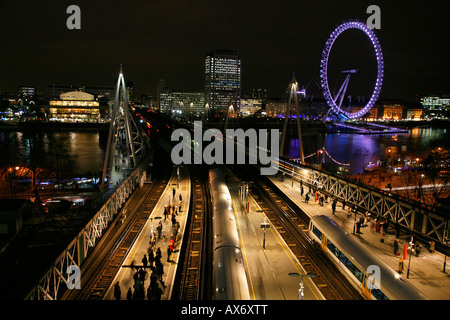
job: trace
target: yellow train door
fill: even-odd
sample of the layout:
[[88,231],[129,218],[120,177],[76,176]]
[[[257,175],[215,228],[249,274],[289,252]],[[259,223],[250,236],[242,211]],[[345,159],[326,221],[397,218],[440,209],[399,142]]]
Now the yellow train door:
[[327,237],[323,234],[322,233],[321,242],[321,247],[324,252],[327,252],[327,241],[328,243]]
[[371,295],[372,287],[373,287],[371,282],[375,280],[371,279],[370,278],[367,274],[364,274],[362,284],[361,282],[362,288],[362,292],[363,294],[367,299],[371,300]]

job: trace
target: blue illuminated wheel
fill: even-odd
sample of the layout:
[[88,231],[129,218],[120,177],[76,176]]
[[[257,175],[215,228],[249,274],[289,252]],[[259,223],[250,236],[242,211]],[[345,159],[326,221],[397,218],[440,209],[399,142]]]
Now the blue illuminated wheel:
[[[383,56],[380,44],[375,34],[365,23],[357,21],[349,21],[351,22],[346,22],[338,26],[331,34],[325,45],[322,55],[320,69],[321,87],[325,98],[332,111],[338,115],[342,115],[347,118],[351,119],[360,118],[370,111],[378,99],[382,86],[384,71],[384,65]],[[364,32],[369,38],[375,51],[377,63],[377,76],[373,92],[370,99],[363,109],[353,113],[344,111],[337,105],[330,92],[328,81],[327,68],[328,70],[328,62],[331,49],[335,41],[341,33],[349,29],[358,29]]]

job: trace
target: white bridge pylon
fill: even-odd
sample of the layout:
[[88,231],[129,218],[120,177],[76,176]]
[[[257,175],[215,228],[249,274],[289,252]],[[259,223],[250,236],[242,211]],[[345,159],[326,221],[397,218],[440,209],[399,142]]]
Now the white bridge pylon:
[[305,164],[304,157],[303,145],[302,134],[300,119],[300,113],[298,97],[299,84],[295,78],[295,72],[292,77],[291,81],[287,89],[289,96],[285,111],[285,115],[280,145],[280,156],[284,155],[286,135],[287,128],[289,120],[290,110],[293,103],[294,107],[294,111],[296,116],[297,129],[299,141],[300,157],[301,164]]
[[127,92],[121,64],[120,73],[117,81],[114,105],[111,116],[111,120],[109,130],[107,148],[105,154],[104,164],[102,176],[102,187],[109,185],[113,186],[121,181],[130,171],[137,167],[140,157],[145,153],[145,143],[140,129],[136,123],[130,111]]

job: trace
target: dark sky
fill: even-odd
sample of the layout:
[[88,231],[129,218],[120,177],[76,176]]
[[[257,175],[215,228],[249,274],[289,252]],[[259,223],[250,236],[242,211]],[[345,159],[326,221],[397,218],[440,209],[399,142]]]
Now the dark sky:
[[[216,49],[232,49],[238,52],[242,60],[242,91],[247,94],[254,88],[267,88],[270,96],[280,96],[289,83],[293,72],[300,83],[307,86],[310,93],[320,92],[314,80],[319,78],[320,57],[326,40],[335,27],[346,19],[357,18],[365,22],[370,15],[365,12],[370,3],[381,7],[381,30],[375,30],[382,46],[385,60],[385,77],[381,97],[414,100],[416,95],[449,94],[449,5],[447,1],[302,1],[297,0],[285,1],[154,0],[100,1],[73,0],[69,1],[0,1],[1,44],[0,49],[0,80],[4,92],[16,92],[19,85],[34,85],[41,89],[45,83],[100,85],[115,85],[120,63],[124,65],[125,78],[134,82],[137,93],[155,94],[158,79],[164,78],[170,87],[180,90],[203,90],[204,57],[210,51]],[[353,66],[361,70],[349,88],[354,95],[367,94],[373,86],[374,78],[370,71],[375,61],[370,44],[362,32],[348,30],[338,39],[332,53],[332,63],[337,70]],[[81,8],[81,30],[68,30],[66,8],[74,3]],[[337,71],[330,77],[330,85],[338,86],[340,79]]]

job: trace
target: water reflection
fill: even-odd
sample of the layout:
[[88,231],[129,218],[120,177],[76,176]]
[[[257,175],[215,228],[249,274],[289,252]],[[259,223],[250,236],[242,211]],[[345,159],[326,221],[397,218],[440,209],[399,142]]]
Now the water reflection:
[[[409,130],[407,134],[385,135],[365,135],[341,133],[333,133],[321,134],[314,136],[306,136],[303,141],[305,157],[315,154],[307,159],[307,162],[316,163],[320,160],[315,152],[324,147],[335,160],[342,163],[351,163],[350,170],[353,173],[360,172],[362,167],[361,152],[365,150],[367,154],[365,161],[373,161],[384,160],[388,157],[397,158],[403,154],[407,154],[414,157],[423,157],[426,151],[428,142],[433,139],[437,138],[443,133],[445,129],[435,128],[414,128]],[[291,139],[289,145],[288,153],[291,158],[300,158],[299,143],[298,139]],[[327,156],[326,163],[331,161]]]
[[[93,173],[99,171],[103,166],[105,146],[101,145],[98,132],[43,132],[38,134],[39,137],[45,140],[52,138],[60,139],[64,141],[68,147],[70,153],[77,155],[77,161],[76,174],[83,174],[89,171]],[[30,134],[25,132],[0,132],[0,154],[9,156],[1,157],[0,164],[2,167],[9,164],[8,162],[14,161],[14,154],[20,154],[25,157],[29,154],[29,148],[27,147],[28,139],[35,136],[35,133]]]

